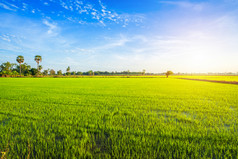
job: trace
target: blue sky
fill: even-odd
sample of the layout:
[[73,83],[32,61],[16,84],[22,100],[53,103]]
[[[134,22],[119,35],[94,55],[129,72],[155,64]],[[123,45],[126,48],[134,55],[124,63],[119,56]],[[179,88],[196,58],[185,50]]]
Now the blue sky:
[[43,58],[42,65],[44,69],[66,70],[67,66],[70,66],[72,71],[86,71],[90,70],[113,71],[121,71],[125,70],[136,71],[141,71],[145,68],[147,72],[164,72],[167,70],[171,70],[175,72],[238,72],[238,0],[175,0],[75,0],[36,0],[32,1],[26,0],[0,0],[0,63],[8,61],[15,62],[17,56],[22,54],[25,58],[25,62],[29,64],[33,67],[37,67],[33,56],[40,54]]

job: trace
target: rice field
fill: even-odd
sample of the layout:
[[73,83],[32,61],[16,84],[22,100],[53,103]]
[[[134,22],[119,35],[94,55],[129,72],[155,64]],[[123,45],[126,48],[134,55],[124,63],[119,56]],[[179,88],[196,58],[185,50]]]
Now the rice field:
[[150,159],[155,158],[238,158],[238,85],[225,84],[169,78],[0,78],[0,146],[1,158],[146,158]]

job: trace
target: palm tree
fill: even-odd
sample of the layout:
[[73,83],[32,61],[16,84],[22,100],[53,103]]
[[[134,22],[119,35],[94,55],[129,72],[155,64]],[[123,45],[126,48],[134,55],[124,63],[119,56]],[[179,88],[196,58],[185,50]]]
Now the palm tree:
[[17,63],[18,62],[20,66],[20,77],[21,75],[21,65],[24,61],[24,57],[20,55],[16,58]]
[[43,68],[42,65],[39,65],[38,67],[40,72]]
[[67,73],[65,74],[70,75],[70,67],[68,65],[68,68],[66,70]]
[[145,75],[146,70],[144,69],[143,68],[142,75]]
[[34,60],[37,62],[37,68],[39,72],[39,63],[42,62],[42,57],[40,55],[36,55]]

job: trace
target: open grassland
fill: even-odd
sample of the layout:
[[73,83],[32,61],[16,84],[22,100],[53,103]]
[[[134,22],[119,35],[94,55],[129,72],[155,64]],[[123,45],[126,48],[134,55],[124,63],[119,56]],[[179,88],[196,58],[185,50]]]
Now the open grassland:
[[168,78],[46,78],[0,78],[0,149],[2,157],[13,158],[107,158],[238,158],[238,85],[224,84]]
[[197,76],[199,75],[189,76],[185,75],[179,76],[175,75],[177,76],[170,76],[173,78],[182,78],[195,79],[208,80],[221,81],[234,82],[238,82],[238,76],[214,76],[216,75],[212,76],[207,75],[205,76]]

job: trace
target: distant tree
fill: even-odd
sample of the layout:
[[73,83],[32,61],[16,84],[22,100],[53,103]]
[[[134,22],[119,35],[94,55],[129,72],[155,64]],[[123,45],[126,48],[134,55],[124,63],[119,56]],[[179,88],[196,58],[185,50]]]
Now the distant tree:
[[167,70],[166,75],[168,79],[169,75],[173,75],[174,73],[172,71],[168,71]]
[[62,71],[60,70],[58,70],[57,73],[57,75],[62,75]]
[[88,75],[91,75],[89,76],[93,75],[93,71],[91,69],[89,72],[88,70]]
[[14,76],[16,76],[20,74],[16,71],[13,71],[12,74]]
[[38,74],[38,69],[34,68],[31,68],[30,70],[32,76],[33,74],[33,76]]
[[0,66],[0,70],[1,74],[2,75],[6,76],[5,75],[9,76],[13,75],[12,72],[12,71],[16,71],[18,69],[14,68],[18,65],[17,64],[8,62],[4,63],[3,62]]
[[49,69],[48,70],[44,70],[43,73],[43,75],[48,75]]
[[34,60],[37,62],[37,69],[39,73],[39,63],[42,62],[42,57],[40,55],[36,55]]
[[55,71],[52,69],[48,72],[50,72],[50,75],[55,75]]
[[69,75],[70,75],[70,67],[68,66],[66,70],[66,74]]
[[24,57],[20,55],[16,58],[16,60],[19,64],[20,68],[20,77],[21,75],[21,65],[24,61]]
[[7,63],[2,63],[0,66],[1,71],[11,72],[12,66],[13,68],[13,64],[9,63],[11,62],[5,62]]
[[146,70],[144,69],[143,68],[142,75],[145,75]]
[[74,71],[70,73],[72,74],[70,75],[76,75],[76,72]]
[[82,75],[84,73],[80,72],[77,72],[76,75]]
[[[30,75],[31,75],[31,70],[30,72],[31,66],[26,63],[23,64],[21,64],[21,71],[25,76]],[[17,66],[17,70],[20,70],[20,66]]]
[[99,71],[95,71],[94,74],[96,75],[100,75],[100,72]]
[[9,75],[9,72],[5,71],[1,71],[0,74],[2,76]]

